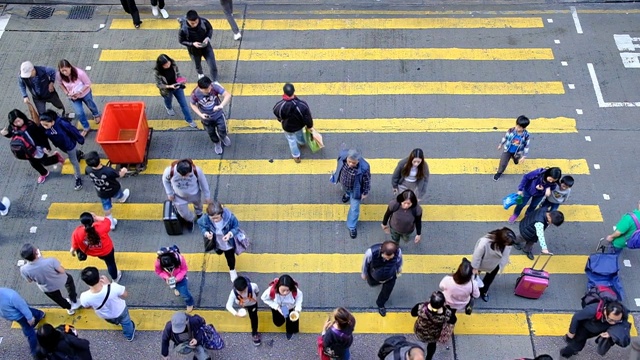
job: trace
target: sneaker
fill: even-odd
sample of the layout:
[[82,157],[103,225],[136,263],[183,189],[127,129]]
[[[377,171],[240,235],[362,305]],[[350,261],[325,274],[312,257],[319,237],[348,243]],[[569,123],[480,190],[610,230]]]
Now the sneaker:
[[508,220],[508,223],[511,224],[515,223],[515,222],[518,217],[518,215],[511,215]]
[[233,39],[237,41],[241,39],[242,38],[242,34],[239,32],[233,35]]
[[37,183],[40,184],[44,183],[45,182],[47,177],[48,177],[50,173],[48,171],[47,174],[39,176],[37,179]]
[[197,124],[193,121],[189,122],[188,123],[191,128],[197,128]]
[[501,174],[497,173],[493,176],[493,179],[494,181],[498,181],[501,176]]
[[113,279],[114,282],[119,283],[120,279],[121,279],[123,274],[122,275],[122,271],[118,270],[116,279]]
[[133,327],[134,328],[132,334],[132,336],[126,340],[130,342],[134,340],[135,336],[136,328],[135,322],[132,321]]
[[118,222],[118,220],[114,218],[112,218],[110,230],[115,230]]
[[158,7],[156,6],[152,6],[152,15],[156,17],[159,15]]
[[79,301],[73,302],[72,303],[69,299],[69,303],[70,303],[72,307],[71,308],[72,310],[76,310],[80,308],[81,306],[81,305]]
[[178,290],[174,289],[174,295],[176,296],[180,296],[180,294]]
[[75,179],[75,183],[74,190],[76,190],[77,191],[82,189],[83,187],[82,179],[81,178],[77,178]]
[[202,79],[205,75],[203,74],[198,74],[198,79]]
[[291,333],[287,332],[286,335],[287,340],[291,340],[293,336],[293,333]]
[[140,23],[134,25],[135,28],[138,29],[139,29],[142,23],[142,21],[138,22]]
[[297,157],[293,157],[293,159],[295,163],[299,163],[301,162],[301,158],[299,156]]
[[220,142],[216,142],[218,143],[215,143],[215,146],[214,150],[216,154],[221,155],[223,152],[222,146]]
[[534,260],[534,256],[532,252],[533,251],[528,251],[527,253],[526,251],[527,258],[530,260]]
[[386,308],[384,307],[379,307],[378,310],[379,314],[383,317],[385,317],[387,313]]
[[231,282],[232,282],[236,280],[238,276],[236,270],[231,270],[229,271]]
[[341,201],[344,203],[346,203],[350,201],[350,196],[348,194],[344,194],[342,197]]
[[228,136],[224,136],[226,137],[222,140],[223,145],[227,147],[231,145],[231,141],[229,137]]
[[164,9],[160,9],[160,12],[163,18],[165,19],[169,18],[169,16],[168,12]]
[[124,191],[123,189],[123,196],[119,199],[117,200],[121,203],[125,203],[129,197],[130,196],[130,192],[129,189],[125,189]]
[[67,309],[68,316],[69,315],[74,315],[75,313],[75,311],[72,307],[71,309]]
[[258,334],[252,335],[253,342],[254,346],[260,346],[261,344],[261,336],[258,332]]
[[351,229],[349,230],[351,239],[355,239],[357,236],[357,229]]
[[64,164],[65,160],[63,156],[58,152],[57,151],[53,154],[57,157],[58,161],[61,165]]
[[8,214],[10,205],[11,204],[10,200],[6,197],[3,197],[1,201],[5,208],[5,210],[1,211],[0,210],[0,214],[1,216],[5,216]]
[[171,108],[166,108],[165,106],[168,115],[170,116],[174,116],[176,115],[175,111]]

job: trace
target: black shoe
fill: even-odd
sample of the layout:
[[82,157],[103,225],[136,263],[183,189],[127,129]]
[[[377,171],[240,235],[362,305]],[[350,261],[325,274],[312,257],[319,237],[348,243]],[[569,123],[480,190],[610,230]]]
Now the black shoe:
[[77,178],[75,179],[75,183],[74,190],[76,190],[77,191],[82,189],[83,185],[82,180],[81,178]]
[[379,307],[378,310],[379,314],[383,317],[385,317],[387,313],[386,308],[384,307]]
[[576,354],[574,353],[566,347],[560,350],[560,355],[564,358],[569,358]]
[[344,194],[342,197],[341,201],[344,203],[346,203],[350,201],[350,196],[348,194]]
[[498,181],[501,176],[501,174],[497,173],[493,176],[493,179],[494,181]]
[[517,250],[521,251],[522,250],[522,246],[521,245],[517,243],[513,243],[512,246],[514,248]]
[[291,340],[293,336],[293,333],[286,333],[286,336],[287,340]]
[[480,294],[481,298],[484,302],[488,302],[489,298],[488,294],[481,294],[481,296]]
[[351,229],[349,230],[350,232],[350,236],[353,240],[354,239],[357,237],[357,229]]
[[528,258],[528,259],[533,260],[534,260],[534,256],[532,252],[531,251],[527,251],[529,252],[526,252],[526,254]]

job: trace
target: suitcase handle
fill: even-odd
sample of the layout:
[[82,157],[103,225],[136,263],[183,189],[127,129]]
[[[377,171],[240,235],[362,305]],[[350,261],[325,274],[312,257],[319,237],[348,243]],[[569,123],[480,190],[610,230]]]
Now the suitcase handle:
[[[540,253],[536,259],[531,267],[532,270],[543,271],[549,262],[553,255],[552,253],[546,254]],[[548,256],[547,259],[543,265],[540,269],[535,269],[536,266],[542,255],[546,255]]]

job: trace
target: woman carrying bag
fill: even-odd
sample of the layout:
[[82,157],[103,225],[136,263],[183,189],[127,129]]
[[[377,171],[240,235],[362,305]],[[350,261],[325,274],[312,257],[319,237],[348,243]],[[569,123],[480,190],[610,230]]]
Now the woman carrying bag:
[[436,350],[437,342],[446,343],[450,340],[453,330],[453,326],[457,320],[455,315],[449,306],[445,304],[445,295],[439,291],[434,291],[428,302],[415,304],[410,313],[413,317],[417,317],[414,327],[414,333],[419,340],[427,344],[425,360],[432,360]]
[[473,268],[473,272],[476,276],[480,272],[487,272],[482,281],[483,285],[479,288],[480,296],[487,303],[489,298],[488,294],[489,288],[498,273],[504,271],[505,266],[509,263],[509,258],[513,244],[516,238],[515,232],[505,226],[504,228],[494,230],[478,240],[475,246],[471,264]]
[[214,251],[219,255],[224,254],[229,270],[230,278],[232,282],[238,277],[235,269],[236,261],[236,244],[235,239],[241,232],[238,221],[234,214],[220,203],[216,201],[206,207],[206,216],[202,216],[197,221],[204,239],[205,245],[205,251]]
[[340,360],[350,360],[350,347],[353,342],[353,333],[355,326],[355,318],[349,311],[342,307],[340,307],[334,310],[330,318],[325,322],[322,333],[319,339],[319,344],[322,348],[322,352],[321,356],[324,355],[323,359]]
[[462,262],[454,274],[445,276],[441,281],[439,286],[445,297],[446,303],[451,309],[454,314],[459,310],[464,312],[470,315],[473,305],[473,299],[480,297],[479,289],[473,278],[473,268],[467,258],[463,258]]
[[98,216],[90,212],[85,212],[80,215],[81,224],[76,228],[72,235],[70,253],[81,261],[86,260],[87,256],[92,256],[97,257],[104,261],[107,267],[109,274],[114,282],[118,283],[122,275],[117,267],[114,254],[115,250],[112,240],[109,235],[111,228],[111,221],[108,217]]

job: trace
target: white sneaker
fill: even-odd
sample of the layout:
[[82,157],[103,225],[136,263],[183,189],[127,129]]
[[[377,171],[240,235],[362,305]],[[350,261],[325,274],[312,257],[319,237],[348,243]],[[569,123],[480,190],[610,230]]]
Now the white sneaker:
[[72,308],[67,310],[68,315],[73,315],[75,314],[75,310]]
[[188,123],[191,128],[197,128],[197,124],[196,123],[192,121],[193,122],[190,122]]
[[10,200],[6,197],[3,197],[1,201],[5,208],[5,210],[1,211],[0,210],[0,214],[1,216],[5,216],[8,214],[10,205],[11,204]]
[[230,275],[231,282],[234,282],[237,278],[238,276],[236,270],[231,270],[229,271]]
[[152,6],[152,15],[156,17],[159,15],[158,8],[157,6]]
[[236,40],[236,41],[241,39],[242,38],[242,34],[239,32],[233,35],[234,40]]
[[165,19],[169,18],[169,16],[168,12],[164,9],[160,9],[160,13],[161,13],[163,18]]
[[110,229],[113,230],[115,230],[118,222],[117,219],[113,218],[111,220],[111,225]]
[[121,203],[125,203],[129,197],[130,196],[130,192],[129,189],[125,189],[124,191],[123,189],[123,197],[117,200]]
[[75,310],[80,308],[81,306],[80,302],[79,301],[73,302],[68,298],[65,299],[71,304],[71,310]]
[[122,277],[122,273],[119,269],[117,273],[117,278],[112,280],[115,281],[113,282],[119,283],[119,282]]
[[175,116],[176,114],[174,110],[175,109],[170,108],[166,108],[165,106],[168,115],[171,116]]
[[205,75],[203,74],[198,74],[198,79],[202,79]]

